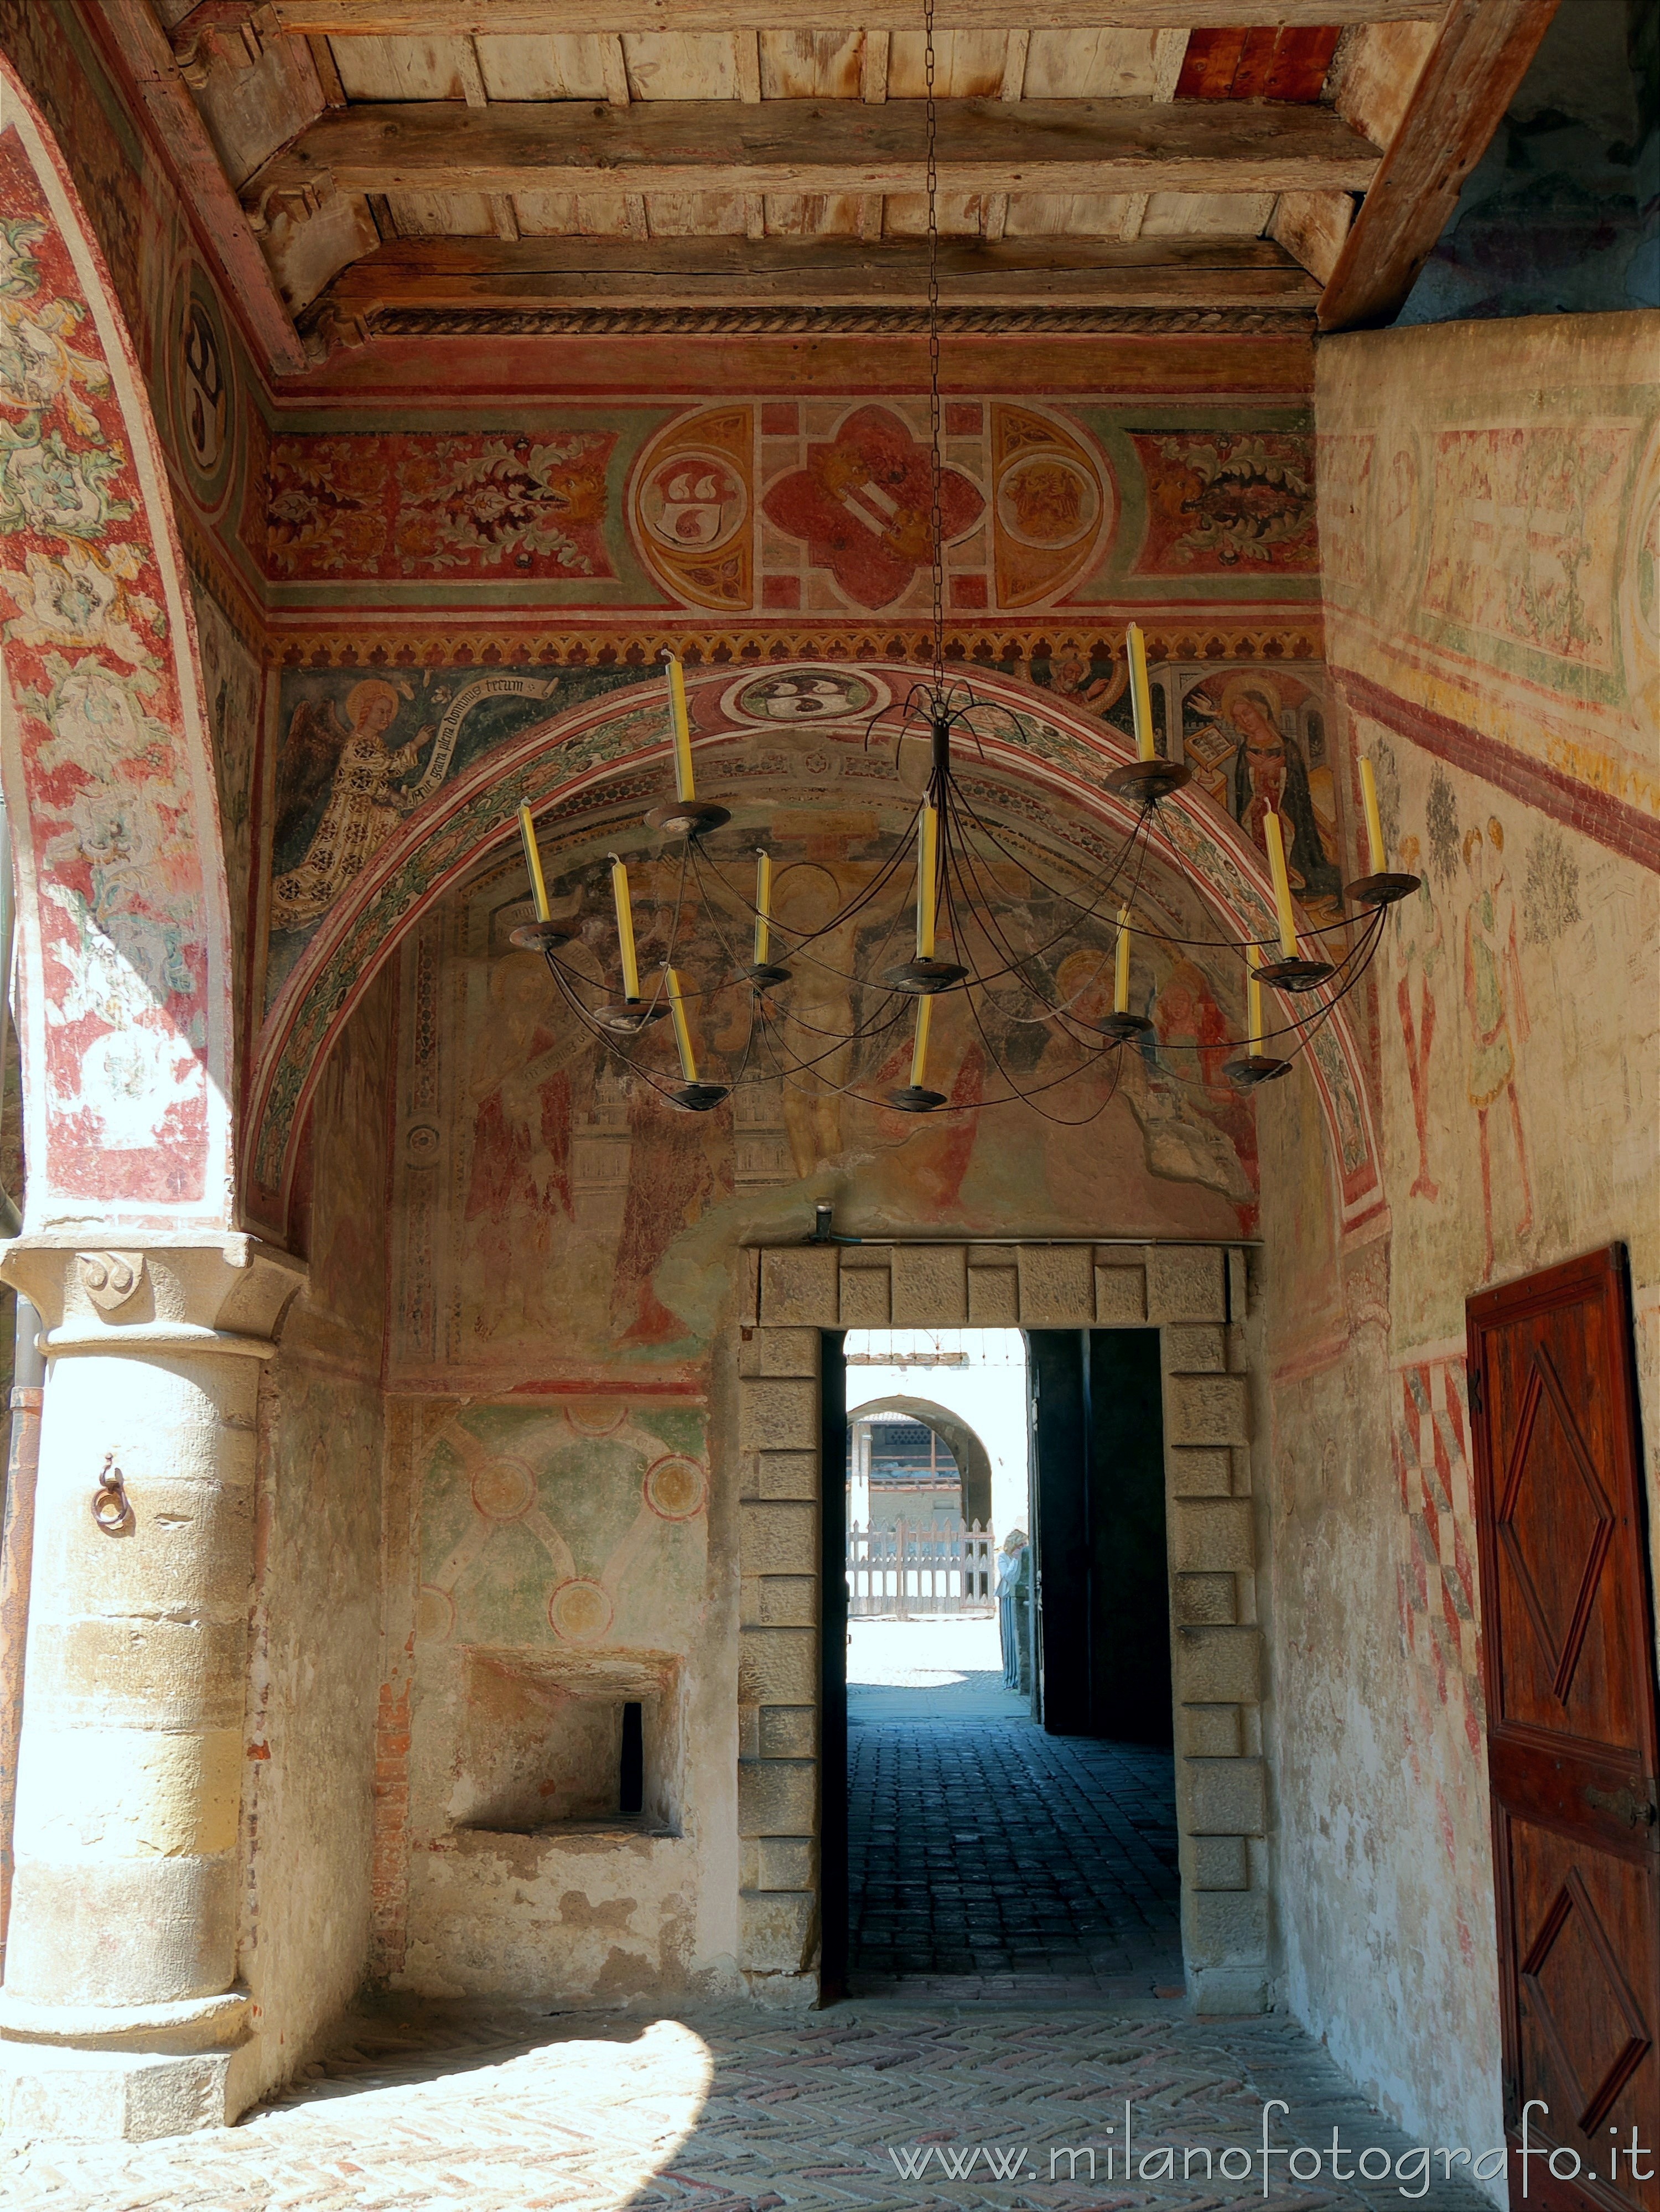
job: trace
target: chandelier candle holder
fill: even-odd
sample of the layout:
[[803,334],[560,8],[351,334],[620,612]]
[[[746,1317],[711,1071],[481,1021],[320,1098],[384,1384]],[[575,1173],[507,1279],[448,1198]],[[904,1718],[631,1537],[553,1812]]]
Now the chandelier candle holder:
[[1410,874],[1389,871],[1377,791],[1374,765],[1369,757],[1362,757],[1359,764],[1365,817],[1366,820],[1371,872],[1345,885],[1345,897],[1358,903],[1384,906],[1404,899],[1419,888],[1420,878]]
[[951,778],[949,719],[936,716],[932,722],[933,752],[928,785],[919,815],[915,958],[885,970],[882,981],[892,989],[915,995],[928,995],[949,989],[966,980],[967,968],[937,957],[937,935],[941,865],[940,818]]
[[614,853],[609,856],[623,994],[621,1002],[611,1002],[592,1010],[592,1018],[605,1030],[617,1036],[632,1036],[648,1025],[664,1018],[671,1010],[660,996],[646,1002],[642,994],[629,882],[626,864]]
[[1106,789],[1146,809],[1187,785],[1192,772],[1183,763],[1161,758],[1157,753],[1144,638],[1139,624],[1131,622],[1126,630],[1126,654],[1138,758],[1112,769],[1104,780]]
[[933,993],[919,995],[914,1038],[910,1085],[887,1093],[886,1103],[896,1109],[909,1113],[928,1113],[948,1103],[946,1094],[927,1088],[926,1079],[927,1052],[933,1005]]
[[689,1111],[708,1111],[729,1096],[728,1087],[701,1080],[678,974],[672,967],[665,967],[664,979],[683,1079],[681,1088],[670,1093],[674,1103]]
[[766,850],[757,848],[752,963],[747,971],[748,980],[757,989],[773,988],[792,981],[792,970],[771,962],[771,903],[772,860]]
[[1260,950],[1254,943],[1246,947],[1247,976],[1248,1041],[1245,1053],[1227,1060],[1223,1070],[1236,1088],[1245,1091],[1289,1073],[1290,1060],[1264,1054],[1262,1049],[1264,1029]]
[[1262,979],[1287,992],[1310,991],[1327,981],[1336,972],[1333,962],[1304,957],[1298,939],[1280,817],[1277,811],[1268,810],[1263,816],[1263,828],[1275,901],[1281,957],[1262,966]]
[[1119,1046],[1134,1040],[1150,1030],[1153,1025],[1147,1018],[1132,1013],[1128,1007],[1132,941],[1129,906],[1126,904],[1119,908],[1115,958],[1115,1010],[1100,1023],[1101,1032]]
[[677,790],[675,801],[654,809],[645,817],[646,825],[670,836],[700,836],[724,825],[731,819],[729,809],[696,798],[684,666],[679,658],[666,651]]
[[[908,821],[882,830],[834,912],[806,923],[775,898],[775,826],[749,830],[753,874],[741,852],[732,866],[708,841],[733,817],[696,793],[684,670],[678,656],[665,654],[676,793],[644,818],[680,849],[647,867],[673,872],[672,896],[652,896],[651,944],[663,967],[649,999],[642,988],[629,868],[617,853],[608,856],[622,996],[562,951],[583,929],[553,918],[528,804],[518,809],[536,919],[512,933],[514,945],[540,952],[570,1014],[639,1081],[684,1111],[707,1112],[744,1088],[771,1084],[815,1100],[840,1097],[905,1115],[974,1114],[1014,1103],[1062,1127],[1081,1127],[1106,1112],[1154,1024],[1128,1005],[1136,936],[1180,960],[1240,963],[1249,1035],[1224,1072],[1240,1091],[1282,1077],[1370,968],[1394,903],[1420,883],[1388,869],[1371,763],[1361,763],[1371,872],[1346,887],[1356,913],[1298,932],[1281,814],[1262,817],[1278,943],[1183,921],[1217,894],[1189,862],[1195,836],[1163,810],[1191,779],[1186,762],[1158,753],[1144,635],[1130,623],[1122,646],[1137,754],[1102,779],[1131,817],[1116,847],[1086,866],[1046,860],[1041,837],[1001,825],[982,789],[956,778],[952,749],[959,738],[1018,757],[1031,748],[1031,729],[1012,707],[980,695],[946,666],[933,0],[922,0],[927,152],[931,663],[903,700],[873,714],[864,740],[891,737],[897,759],[908,740],[929,745],[926,786]],[[1160,1081],[1204,1090],[1208,1041],[1160,1035],[1155,1052]],[[972,1052],[979,1070],[963,1098],[939,1087],[943,1051]],[[705,1045],[721,1038],[718,1071],[701,1065],[688,1009],[695,1010]],[[1080,1111],[1057,1111],[1049,1101],[1083,1079],[1088,1087]],[[1287,994],[1278,1028],[1265,1029],[1263,985]],[[1150,864],[1165,877],[1167,892],[1142,884]],[[909,1083],[891,1086],[909,1040]],[[1097,1012],[1110,972],[1113,1011]],[[654,1028],[672,1021],[673,1054]],[[894,960],[914,932],[913,957]]]
[[516,927],[511,933],[511,943],[521,949],[546,952],[571,941],[576,933],[574,927],[552,920],[544,872],[531,807],[522,801],[518,811],[519,825],[532,891],[534,921]]

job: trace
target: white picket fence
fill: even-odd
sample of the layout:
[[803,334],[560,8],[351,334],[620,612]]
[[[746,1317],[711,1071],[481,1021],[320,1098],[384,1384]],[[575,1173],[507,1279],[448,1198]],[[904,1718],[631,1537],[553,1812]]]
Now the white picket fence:
[[995,1543],[992,1530],[957,1519],[937,1519],[926,1522],[848,1528],[846,1563],[851,1618],[891,1618],[994,1613],[997,1606]]

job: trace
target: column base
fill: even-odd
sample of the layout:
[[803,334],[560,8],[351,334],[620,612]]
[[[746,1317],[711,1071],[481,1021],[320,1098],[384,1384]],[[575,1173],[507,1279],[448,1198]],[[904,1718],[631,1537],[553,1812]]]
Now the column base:
[[1189,2011],[1201,2017],[1243,2017],[1261,2014],[1271,2008],[1271,1994],[1267,1966],[1236,1966],[1196,1967],[1189,1965],[1186,1978]]
[[9,2142],[41,2139],[76,2142],[143,2142],[230,2124],[228,2051],[167,2054],[0,2043],[0,2123]]
[[141,2007],[35,2006],[0,1990],[0,2125],[12,2139],[49,2139],[70,2142],[139,2142],[228,2124],[233,2118],[228,2075],[233,2052],[246,2039],[250,2006],[248,1992],[238,1990],[202,1999]]

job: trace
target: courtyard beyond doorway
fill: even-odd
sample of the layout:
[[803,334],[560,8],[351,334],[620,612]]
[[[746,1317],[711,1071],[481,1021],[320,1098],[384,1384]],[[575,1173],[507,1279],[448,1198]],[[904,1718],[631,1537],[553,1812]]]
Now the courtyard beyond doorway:
[[905,1621],[866,1620],[851,1623],[848,1653],[849,1989],[855,1996],[894,1994],[1055,2002],[1182,1998],[1183,1988],[1172,1755],[1156,1747],[1048,1735],[1031,1718],[1025,1697],[1005,1686],[996,1619],[946,1615]]

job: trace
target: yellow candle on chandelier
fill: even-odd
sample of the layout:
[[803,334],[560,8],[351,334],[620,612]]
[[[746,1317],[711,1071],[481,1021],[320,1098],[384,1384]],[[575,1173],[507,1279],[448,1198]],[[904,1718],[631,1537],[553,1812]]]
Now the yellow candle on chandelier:
[[671,657],[667,664],[677,776],[677,798],[683,803],[696,799],[689,720],[683,665],[678,658]]
[[1249,1052],[1251,1056],[1259,1056],[1263,1036],[1262,988],[1258,974],[1262,963],[1260,948],[1253,943],[1246,947],[1248,1004]]
[[921,816],[919,858],[916,950],[918,959],[932,959],[935,954],[938,878],[938,810],[930,805],[924,806]]
[[1120,1014],[1128,1013],[1130,975],[1131,935],[1129,926],[1130,908],[1127,904],[1119,910],[1116,965],[1115,1012]]
[[684,1079],[687,1085],[696,1085],[700,1079],[678,973],[672,966],[664,969],[671,1014]]
[[919,997],[911,1073],[911,1086],[919,1090],[926,1087],[927,1059],[933,1002],[932,994]]
[[1367,829],[1371,872],[1382,874],[1386,870],[1386,857],[1373,764],[1370,758],[1363,757],[1359,763],[1364,807]]
[[757,917],[754,937],[753,963],[757,967],[768,965],[770,944],[770,904],[772,866],[769,855],[763,851],[758,851],[755,906]]
[[1293,961],[1299,954],[1280,815],[1271,809],[1264,813],[1263,824],[1276,904],[1282,958]]
[[528,803],[521,802],[519,810],[519,823],[532,891],[536,921],[544,922],[550,919],[550,913],[544,877],[531,810]]
[[611,855],[611,879],[617,920],[625,1000],[635,1003],[641,997],[637,956],[631,912],[628,872],[625,864],[616,854]]
[[1132,622],[1128,627],[1126,635],[1134,731],[1140,760],[1152,761],[1156,755],[1150,690],[1143,634],[1139,625]]

